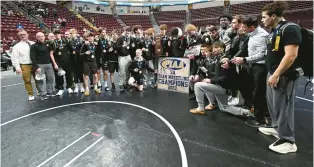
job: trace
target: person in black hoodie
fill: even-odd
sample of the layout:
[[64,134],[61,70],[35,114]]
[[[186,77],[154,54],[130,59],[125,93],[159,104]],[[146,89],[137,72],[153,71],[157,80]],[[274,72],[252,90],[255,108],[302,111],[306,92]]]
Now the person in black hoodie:
[[183,47],[183,41],[184,37],[182,33],[182,30],[178,27],[173,27],[170,32],[171,36],[168,41],[168,49],[167,47],[168,55],[166,56],[173,57],[183,57],[185,49],[185,47]]
[[[202,39],[201,34],[200,36],[197,32],[197,28],[194,25],[190,24],[188,26],[187,24],[185,31],[187,34],[184,41],[187,43],[183,45],[187,46],[186,47],[186,49],[191,49],[191,48],[196,46],[201,45]],[[192,54],[185,54],[190,60],[190,78],[193,76],[195,76],[197,71],[199,62],[201,59],[200,53],[196,53]],[[194,91],[191,89],[189,89],[189,92],[190,100],[195,99]]]
[[115,71],[118,72],[118,67],[119,69],[118,62],[118,57],[116,45],[117,43],[118,35],[116,31],[115,30],[111,32],[111,40],[110,38],[108,45],[109,43],[108,56],[108,67],[110,75],[110,78],[112,86],[111,91],[115,91],[114,76]]
[[119,86],[121,91],[123,91],[126,89],[127,85],[127,77],[129,73],[128,71],[128,67],[129,65],[132,61],[130,54],[131,30],[130,27],[125,27],[123,32],[120,38],[118,38],[116,45],[117,50],[118,54],[118,61],[119,67],[118,71],[119,77]]
[[84,83],[83,76],[83,63],[82,58],[80,55],[80,51],[82,44],[80,40],[77,35],[77,30],[75,29],[70,29],[70,43],[72,47],[71,60],[72,68],[72,72],[75,84],[74,93],[78,93],[79,91],[82,93],[86,92],[83,84]]
[[108,78],[108,57],[109,43],[109,39],[107,35],[106,29],[101,27],[101,28],[98,29],[98,32],[100,35],[99,39],[96,39],[97,43],[95,53],[97,65],[97,75],[99,79],[97,84],[100,89],[102,86],[100,80],[101,76],[100,75],[100,69],[102,69],[103,73],[103,75],[105,91],[109,91],[108,82],[107,84]]
[[[253,87],[253,81],[250,76],[249,73],[250,70],[248,65],[244,64],[243,65],[239,65],[235,63],[232,63],[235,61],[230,61],[233,62],[229,64],[229,69],[230,73],[229,78],[235,83],[231,85],[232,97],[228,104],[235,105],[234,100],[237,96],[237,92],[240,91],[242,96],[244,99],[244,107],[248,109],[251,109],[252,105]],[[243,31],[242,26],[242,22],[244,17],[241,15],[235,15],[232,21],[232,31],[229,35],[230,39],[230,49],[228,53],[227,54],[229,59],[231,60],[236,57],[247,57],[248,55],[248,43],[249,37],[246,32]]]
[[160,55],[164,56],[168,56],[169,52],[168,54],[168,45],[169,37],[167,35],[167,25],[165,24],[163,24],[159,26],[161,34],[161,38],[162,54]]
[[[229,82],[227,76],[228,71],[224,68],[222,66],[225,62],[229,60],[225,54],[224,55],[225,44],[219,41],[217,42],[216,42],[212,45],[213,49],[213,53],[212,54],[217,57],[215,65],[215,76],[210,79],[207,78],[202,80],[202,82],[197,82],[194,87],[196,98],[198,104],[198,108],[191,109],[190,112],[194,114],[199,114],[204,115],[206,114],[204,104],[204,95],[206,94],[208,98],[212,98],[216,97],[216,99],[218,103],[219,108],[221,111],[225,111],[228,104],[228,95],[226,94],[226,90],[227,90],[229,86]],[[210,102],[216,100],[214,99],[209,99]]]
[[[143,53],[143,57],[146,61],[149,67],[153,69],[155,69],[154,65],[155,51],[155,46],[156,42],[154,41],[153,40],[154,29],[152,27],[144,32],[145,35],[144,46],[142,49]],[[145,84],[147,81],[149,85],[153,84],[155,84],[150,82],[154,79],[154,78],[155,77],[149,74],[149,73],[145,71],[144,75],[145,77]]]
[[155,72],[154,69],[150,68],[147,62],[142,56],[142,51],[143,50],[140,49],[136,50],[136,56],[129,67],[130,68],[128,68],[131,74],[130,79],[129,77],[128,83],[130,86],[135,87],[140,91],[143,91],[144,77],[143,73],[145,70],[149,70],[151,72]]
[[131,43],[130,48],[130,53],[132,60],[133,60],[136,55],[136,53],[135,53],[137,49],[142,49],[144,46],[145,45],[144,42],[145,39],[143,35],[143,29],[141,25],[134,25],[132,28],[132,30],[134,34],[135,35],[132,35],[130,43]]

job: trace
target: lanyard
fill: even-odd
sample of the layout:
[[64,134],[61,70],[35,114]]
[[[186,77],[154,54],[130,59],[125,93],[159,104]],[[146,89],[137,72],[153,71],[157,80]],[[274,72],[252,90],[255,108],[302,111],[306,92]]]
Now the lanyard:
[[100,41],[101,39],[101,43],[103,47],[104,48],[105,48],[107,41],[106,39],[101,38]]
[[89,50],[93,53],[94,53],[95,47],[94,45],[90,44],[89,46]]
[[59,41],[55,41],[55,42],[59,49],[62,49],[63,48],[63,44],[62,40],[60,40],[60,44],[58,43]]

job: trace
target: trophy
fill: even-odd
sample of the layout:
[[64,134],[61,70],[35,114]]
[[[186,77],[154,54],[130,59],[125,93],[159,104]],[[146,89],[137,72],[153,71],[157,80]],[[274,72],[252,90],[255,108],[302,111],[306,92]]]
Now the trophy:
[[154,36],[154,41],[156,42],[155,47],[155,55],[157,56],[161,56],[163,52],[162,41],[161,37],[162,39],[162,34],[158,34],[157,36]]

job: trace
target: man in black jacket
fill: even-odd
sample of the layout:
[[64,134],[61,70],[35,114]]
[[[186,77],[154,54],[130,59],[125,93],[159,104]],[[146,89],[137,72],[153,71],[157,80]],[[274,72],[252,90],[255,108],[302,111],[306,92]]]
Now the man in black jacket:
[[[232,80],[234,84],[231,85],[232,97],[229,104],[233,105],[237,105],[233,102],[237,96],[238,89],[240,92],[244,99],[244,107],[250,109],[251,109],[252,105],[253,88],[253,84],[252,79],[249,74],[249,66],[245,64],[241,65],[236,64],[232,61],[234,63],[230,63],[229,72],[230,72],[228,77]],[[242,26],[243,16],[241,15],[235,15],[232,21],[232,31],[229,35],[230,39],[230,49],[227,55],[230,60],[236,57],[246,57],[248,56],[248,52],[247,50],[249,37],[245,31],[243,31]]]
[[130,55],[131,35],[131,31],[130,27],[126,27],[125,26],[124,31],[120,38],[118,38],[116,46],[118,54],[118,61],[119,67],[118,71],[119,77],[119,86],[121,91],[123,91],[126,89],[127,85],[127,80],[129,72],[128,71],[129,64],[130,64],[132,60]]

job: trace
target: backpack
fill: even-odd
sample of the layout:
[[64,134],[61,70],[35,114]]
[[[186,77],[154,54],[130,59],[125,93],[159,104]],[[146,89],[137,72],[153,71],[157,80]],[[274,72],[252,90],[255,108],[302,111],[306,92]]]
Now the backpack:
[[291,22],[284,24],[280,29],[282,33],[281,35],[283,35],[283,33],[286,27],[291,26],[295,26],[299,27],[301,31],[302,41],[300,45],[299,44],[298,56],[295,63],[300,67],[303,69],[304,75],[305,76],[309,77],[313,77],[313,32],[304,28],[303,28],[298,25],[294,23],[289,23]]
[[306,88],[311,81],[310,77],[313,77],[313,32],[302,27],[294,23],[289,22],[285,24],[280,28],[280,29],[282,33],[281,35],[283,35],[283,33],[286,27],[291,26],[295,26],[299,27],[301,32],[302,40],[301,44],[299,46],[298,55],[295,61],[295,62],[297,65],[297,66],[301,67],[304,73],[303,77],[304,76],[309,77],[309,80],[308,81],[305,86],[304,93],[305,95],[306,91]]

